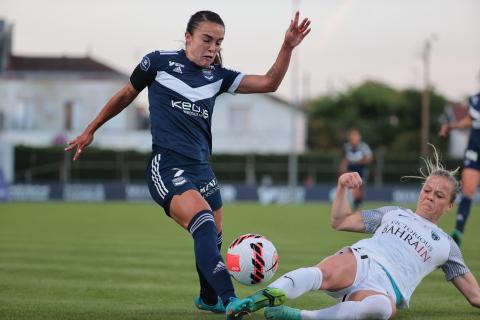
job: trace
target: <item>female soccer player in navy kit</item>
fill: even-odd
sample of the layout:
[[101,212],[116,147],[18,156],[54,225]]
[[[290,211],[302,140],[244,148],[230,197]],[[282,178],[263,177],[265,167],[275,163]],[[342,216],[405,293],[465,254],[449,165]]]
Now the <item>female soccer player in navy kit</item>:
[[454,123],[447,123],[443,124],[438,135],[446,137],[452,129],[471,128],[468,145],[464,155],[464,165],[462,173],[462,197],[457,212],[457,216],[455,229],[452,234],[452,236],[459,246],[462,243],[464,228],[467,222],[468,217],[470,213],[472,200],[480,183],[480,97],[480,93],[469,97],[469,116],[466,117]]
[[[367,166],[373,161],[373,155],[369,145],[362,141],[362,135],[358,129],[353,128],[348,131],[348,140],[344,145],[344,156],[341,162],[339,170],[340,175],[347,172],[358,172],[364,182],[364,185],[367,180],[368,176],[368,170]],[[362,204],[364,195],[364,189],[362,185],[360,187],[352,190],[353,200],[353,210],[359,210]]]
[[[233,285],[220,253],[222,238],[222,202],[217,181],[208,163],[212,148],[211,125],[212,113],[216,97],[222,93],[259,93],[276,91],[287,71],[293,49],[300,44],[310,31],[308,19],[299,20],[299,12],[291,22],[275,62],[266,75],[247,75],[223,68],[220,49],[225,33],[225,26],[219,15],[210,11],[200,11],[191,16],[185,34],[186,50],[172,51],[155,51],[145,56],[133,72],[128,83],[112,97],[80,136],[69,142],[66,151],[75,149],[74,161],[92,141],[96,130],[130,104],[144,88],[148,87],[151,129],[153,144],[153,151],[147,168],[147,181],[152,197],[176,223],[190,232],[193,238],[196,263],[201,285],[200,295],[195,302],[197,308],[219,313],[225,312],[225,306],[236,299]],[[227,319],[239,319],[233,314],[227,314]]]

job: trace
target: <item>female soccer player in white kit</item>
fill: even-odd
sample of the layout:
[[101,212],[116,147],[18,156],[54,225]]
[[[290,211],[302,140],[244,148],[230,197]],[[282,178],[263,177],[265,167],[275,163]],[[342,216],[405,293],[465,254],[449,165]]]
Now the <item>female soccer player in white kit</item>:
[[[267,288],[237,302],[244,308],[236,308],[245,312],[252,312],[269,305],[263,297],[268,295],[269,291],[274,291],[277,295],[273,305],[279,305],[287,299],[294,299],[309,291],[321,290],[338,299],[338,303],[331,307],[314,311],[294,309],[282,305],[265,309],[265,318],[270,319],[297,320],[314,319],[390,319],[396,312],[397,308],[407,308],[413,292],[423,278],[436,269],[441,266],[447,280],[452,282],[466,298],[472,306],[480,308],[480,289],[475,278],[465,264],[459,248],[450,236],[437,226],[438,221],[452,206],[460,187],[454,175],[457,170],[450,172],[442,167],[435,152],[435,162],[427,160],[428,174],[419,195],[416,212],[400,207],[383,207],[378,209],[352,212],[347,197],[348,189],[358,188],[362,183],[361,177],[354,171],[339,176],[336,196],[331,211],[331,224],[334,229],[346,231],[373,233],[371,238],[361,240],[329,257],[313,267],[297,269],[286,274],[275,281]],[[285,298],[281,299],[278,295],[279,290],[284,290]]]

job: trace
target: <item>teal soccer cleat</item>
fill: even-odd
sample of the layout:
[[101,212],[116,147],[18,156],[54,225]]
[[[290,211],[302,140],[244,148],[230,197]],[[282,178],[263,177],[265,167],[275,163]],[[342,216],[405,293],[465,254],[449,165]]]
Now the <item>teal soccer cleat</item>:
[[244,314],[248,313],[246,303],[240,303],[245,300],[242,300],[236,297],[231,297],[229,301],[230,301],[226,307],[226,320],[240,320],[242,319]]
[[201,298],[200,296],[197,296],[195,300],[195,305],[198,309],[206,311],[210,311],[214,313],[225,313],[225,308],[222,303],[221,299],[217,298],[217,303],[214,305],[209,305],[204,302]]
[[463,233],[460,231],[456,229],[451,233],[451,236],[453,239],[457,244],[460,248],[463,238]]
[[277,306],[279,307],[275,307],[265,308],[264,315],[267,320],[301,320],[301,310],[285,306]]
[[243,299],[235,298],[231,298],[231,302],[227,305],[226,310],[226,320],[233,320],[242,319],[243,315],[254,312],[262,308],[267,307],[273,307],[278,306],[286,302],[286,296],[283,290],[276,288],[271,288],[267,287],[267,288],[256,292],[253,294]]

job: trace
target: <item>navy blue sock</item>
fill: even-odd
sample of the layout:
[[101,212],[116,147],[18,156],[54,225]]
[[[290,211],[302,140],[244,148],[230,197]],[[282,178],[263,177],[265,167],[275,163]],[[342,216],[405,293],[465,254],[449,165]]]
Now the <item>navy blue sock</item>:
[[[218,299],[215,290],[210,285],[207,280],[200,271],[200,270],[197,263],[196,267],[199,278],[200,286],[200,296],[203,302],[204,302],[208,305],[214,305],[216,304]],[[217,247],[220,253],[221,250],[222,242],[222,231],[220,231],[217,235]]]
[[357,198],[359,199],[355,199],[353,202],[353,208],[351,208],[355,211],[360,208],[361,205],[363,201],[363,198]]
[[462,232],[464,231],[464,228],[467,222],[469,214],[470,214],[471,202],[471,198],[467,197],[468,196],[463,195],[457,211],[456,229]]
[[231,279],[217,245],[218,236],[212,212],[209,210],[203,210],[195,215],[190,222],[188,229],[194,240],[194,248],[197,266],[203,276],[221,299],[225,306],[228,302],[229,298],[235,296],[234,289]]

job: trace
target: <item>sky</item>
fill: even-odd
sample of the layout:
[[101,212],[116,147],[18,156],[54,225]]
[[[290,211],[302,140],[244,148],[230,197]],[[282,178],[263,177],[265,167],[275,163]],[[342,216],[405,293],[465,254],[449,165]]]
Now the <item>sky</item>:
[[219,13],[226,25],[226,34],[222,47],[225,66],[248,74],[264,74],[274,62],[295,8],[312,21],[310,34],[295,51],[289,71],[277,93],[281,97],[289,100],[314,98],[320,95],[341,91],[368,79],[382,81],[398,89],[409,87],[423,88],[422,52],[426,40],[431,41],[430,78],[435,89],[452,100],[462,101],[466,96],[480,90],[480,0],[244,0],[240,1],[222,0],[142,0],[130,1],[108,0],[0,0],[0,17],[13,25],[13,52],[18,55],[79,56],[88,55],[128,75],[146,53],[156,50],[182,49],[186,25],[190,16],[198,10],[211,10]]

